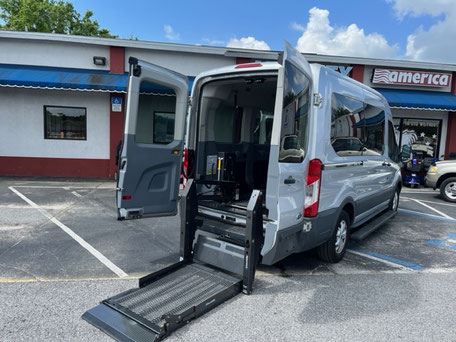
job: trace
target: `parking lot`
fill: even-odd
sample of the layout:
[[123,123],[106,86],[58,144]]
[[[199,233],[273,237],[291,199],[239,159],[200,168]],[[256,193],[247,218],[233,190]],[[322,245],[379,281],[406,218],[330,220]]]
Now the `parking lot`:
[[[327,264],[318,260],[312,252],[296,254],[273,266],[260,266],[255,283],[256,291],[250,296],[240,295],[172,335],[167,341],[217,340],[222,341],[278,340],[295,341],[343,340],[362,341],[408,340],[419,341],[433,340],[454,341],[456,334],[454,313],[456,308],[456,205],[442,200],[438,192],[427,188],[414,189],[404,188],[401,197],[399,211],[395,218],[360,243],[351,242],[345,259],[337,264]],[[179,217],[153,218],[124,221],[116,221],[115,182],[1,177],[0,182],[0,298],[1,341],[53,340],[58,341],[111,341],[108,337],[82,320],[80,315],[103,299],[136,286],[138,278],[178,260],[179,232]]]

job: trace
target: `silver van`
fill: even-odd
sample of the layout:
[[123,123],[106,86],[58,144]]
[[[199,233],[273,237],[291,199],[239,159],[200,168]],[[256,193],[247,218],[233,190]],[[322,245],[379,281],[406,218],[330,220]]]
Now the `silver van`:
[[[188,112],[188,83],[186,77],[135,59],[130,59],[130,78],[124,139],[120,157],[117,199],[119,219],[137,218],[149,215],[175,215],[180,201],[181,232],[180,237],[180,261],[139,279],[139,287],[108,298],[82,315],[84,319],[119,341],[160,341],[185,324],[240,293],[251,294],[257,263],[272,264],[291,254],[316,248],[322,260],[337,262],[344,256],[349,238],[362,239],[396,214],[401,186],[400,170],[396,162],[397,148],[390,110],[384,98],[376,91],[320,65],[309,65],[300,53],[287,43],[281,63],[252,63],[223,68],[201,74],[195,80],[191,96],[191,107]],[[188,182],[179,195],[184,132],[186,136]]]
[[173,215],[177,213],[184,135],[189,158],[188,177],[194,180],[197,196],[197,211],[201,220],[211,220],[214,234],[230,237],[241,231],[246,222],[245,211],[253,190],[262,191],[264,242],[261,249],[261,263],[271,265],[291,254],[317,248],[318,254],[325,261],[338,262],[344,255],[349,237],[362,238],[393,216],[397,209],[401,187],[400,169],[397,163],[397,147],[390,108],[382,95],[367,86],[318,64],[309,65],[303,56],[287,42],[281,63],[250,63],[222,68],[200,74],[195,80],[189,102],[187,77],[145,62],[132,59],[124,140],[120,161],[117,198],[119,219],[134,218],[150,215]]

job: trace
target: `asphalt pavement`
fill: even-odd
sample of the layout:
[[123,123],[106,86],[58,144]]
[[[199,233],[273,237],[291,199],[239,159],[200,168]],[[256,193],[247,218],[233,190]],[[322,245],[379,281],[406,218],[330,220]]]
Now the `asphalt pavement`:
[[[257,273],[254,293],[249,296],[241,294],[173,334],[166,341],[237,340],[308,341],[397,341],[454,341],[456,334],[456,295],[455,291],[456,269],[456,205],[442,200],[437,192],[427,188],[415,189],[404,188],[397,216],[360,243],[351,242],[346,257],[338,265],[320,262],[312,252],[293,255],[273,266],[261,266]],[[0,341],[110,341],[110,338],[81,319],[81,314],[104,299],[137,286],[137,278],[178,260],[179,218],[174,217],[121,221],[116,220],[113,182],[80,180],[2,177],[0,181],[0,309]]]

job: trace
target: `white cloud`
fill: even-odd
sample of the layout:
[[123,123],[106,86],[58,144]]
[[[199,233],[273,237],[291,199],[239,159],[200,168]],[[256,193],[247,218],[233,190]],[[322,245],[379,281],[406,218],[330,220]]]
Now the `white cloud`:
[[297,47],[301,52],[351,56],[386,58],[393,58],[397,56],[398,47],[395,45],[389,45],[385,37],[377,33],[365,34],[364,30],[353,23],[347,27],[335,28],[330,25],[329,16],[329,11],[314,7],[309,10],[310,16],[309,21],[305,28],[298,24],[291,24],[296,29],[303,27],[303,32],[301,36],[298,40]]
[[297,31],[301,31],[301,32],[305,31],[305,27],[302,25],[295,22],[293,22],[290,24],[290,28]]
[[270,50],[269,46],[266,42],[257,40],[253,37],[244,37],[239,39],[233,38],[228,42],[227,47],[244,48],[252,49],[265,50]]
[[388,0],[388,2],[393,3],[393,9],[400,20],[408,15],[415,17],[426,16],[424,15],[436,16],[443,15],[443,19],[438,21],[427,30],[420,26],[413,34],[408,35],[405,57],[415,60],[424,61],[430,61],[448,63],[454,63],[456,52],[456,0]]
[[392,3],[397,16],[401,18],[409,14],[416,17],[424,15],[438,16],[438,15],[456,11],[456,1],[452,0],[431,0],[433,1],[425,0],[387,0],[388,3]]
[[180,34],[174,31],[173,27],[170,25],[164,25],[163,30],[164,28],[165,36],[168,40],[170,40],[175,41],[180,39]]

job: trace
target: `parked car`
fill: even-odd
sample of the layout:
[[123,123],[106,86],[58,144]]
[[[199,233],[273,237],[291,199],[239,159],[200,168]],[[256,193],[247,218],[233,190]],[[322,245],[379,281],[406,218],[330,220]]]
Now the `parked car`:
[[456,203],[456,160],[447,160],[443,161],[439,161],[432,164],[426,176],[426,185],[435,189],[439,188],[442,196],[445,200],[451,202]]

